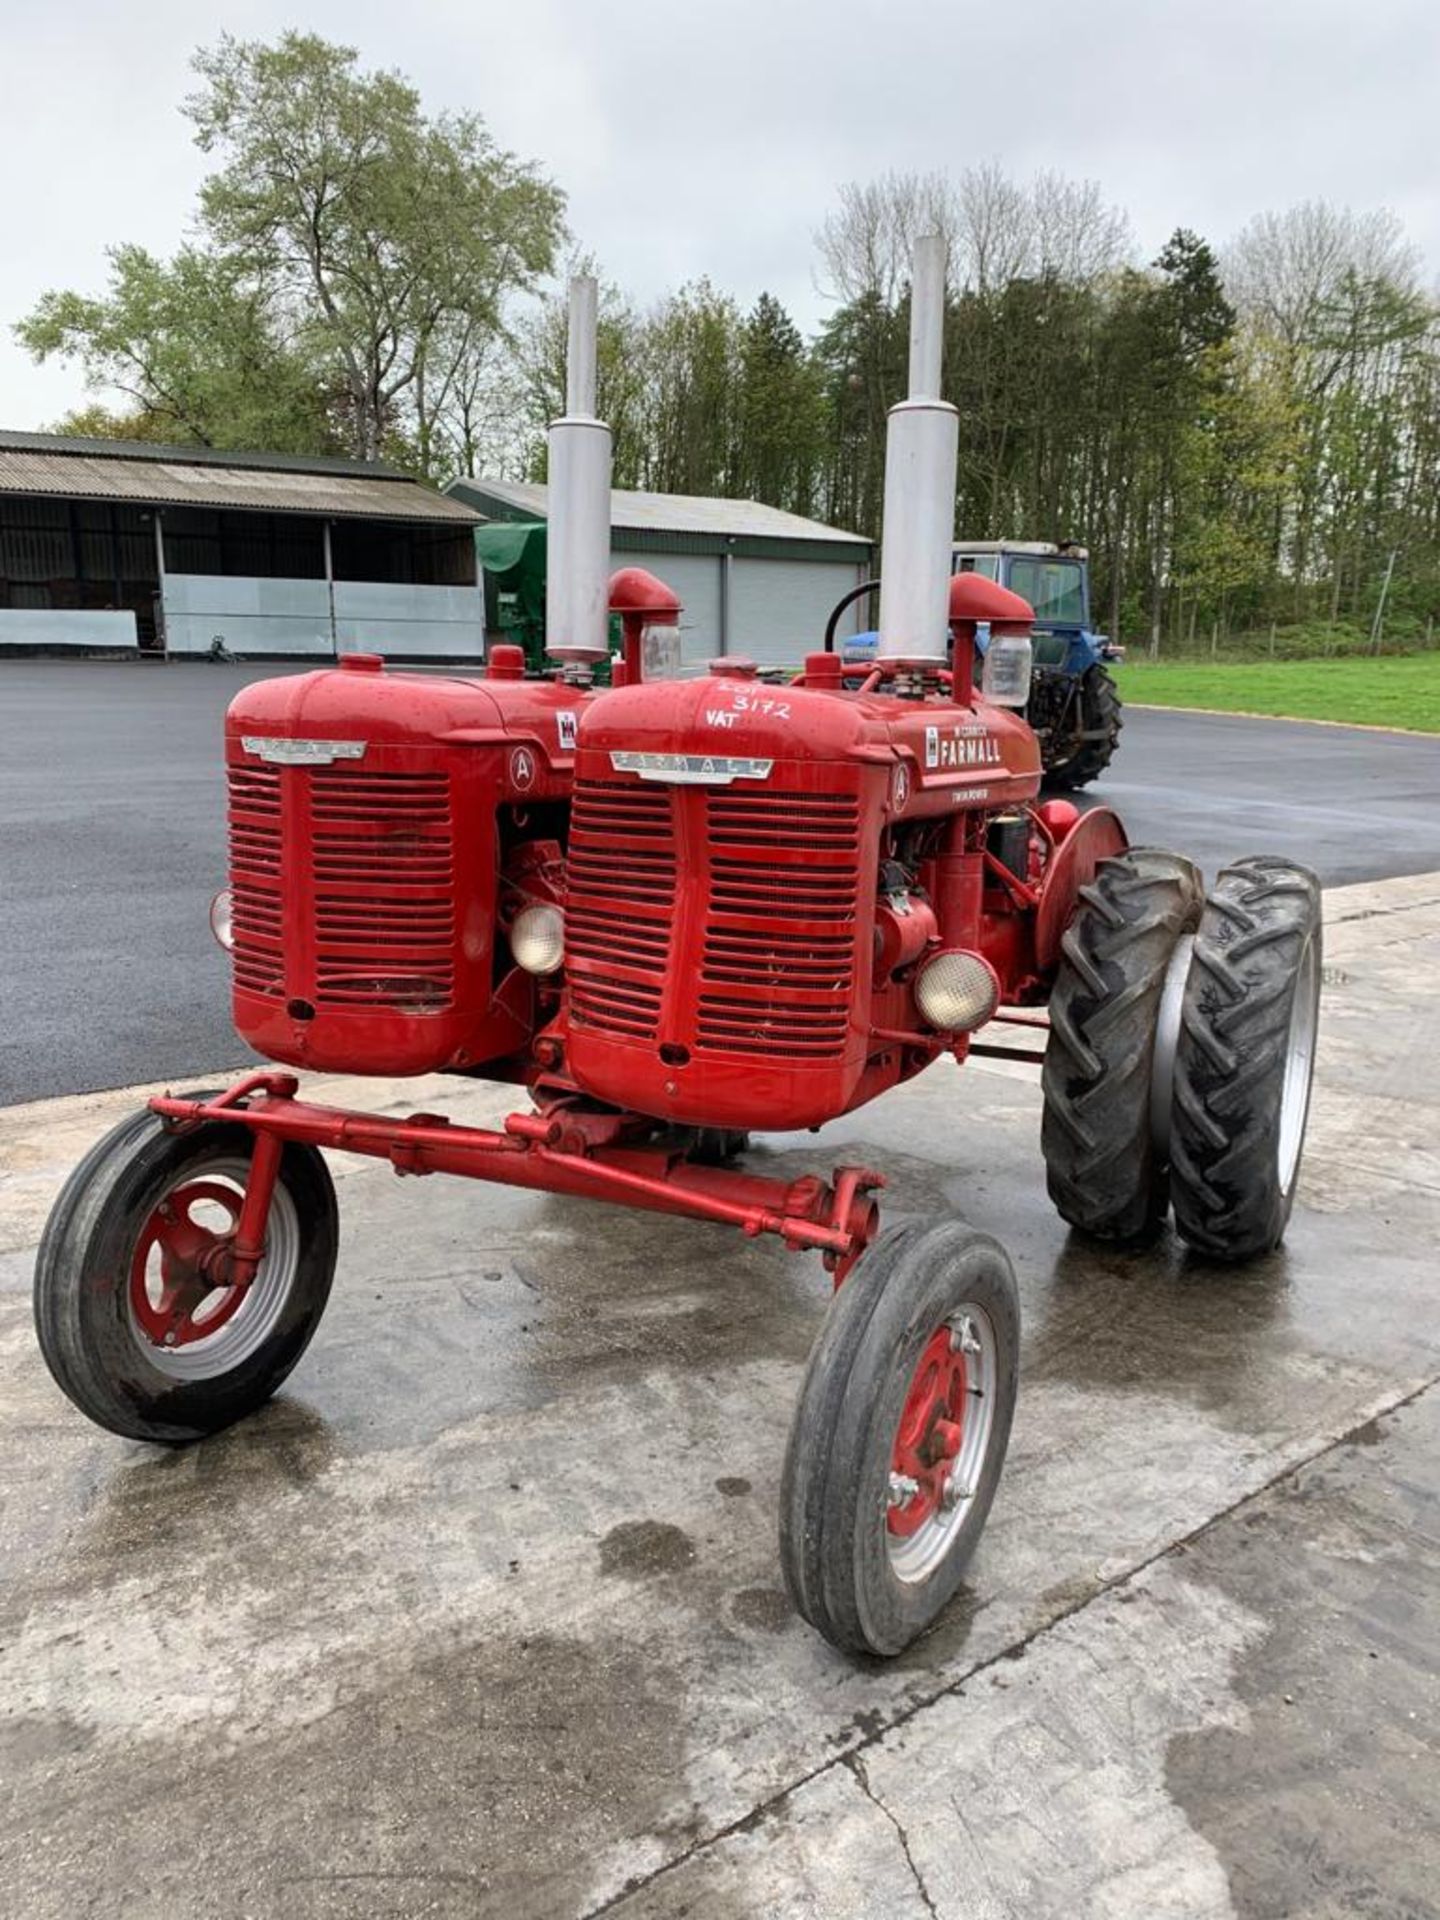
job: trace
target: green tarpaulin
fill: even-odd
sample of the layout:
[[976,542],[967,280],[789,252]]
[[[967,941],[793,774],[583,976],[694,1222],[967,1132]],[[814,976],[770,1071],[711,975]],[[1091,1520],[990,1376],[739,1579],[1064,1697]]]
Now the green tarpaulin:
[[474,529],[475,548],[485,590],[487,629],[504,631],[506,637],[536,656],[543,639],[546,565],[546,528],[543,522],[490,524]]

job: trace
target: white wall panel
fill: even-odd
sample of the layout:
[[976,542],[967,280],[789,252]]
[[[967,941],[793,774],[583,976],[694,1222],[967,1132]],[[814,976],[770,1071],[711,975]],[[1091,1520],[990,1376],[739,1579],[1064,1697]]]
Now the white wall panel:
[[459,658],[478,662],[484,653],[484,597],[476,586],[422,586],[336,581],[334,589],[337,652],[378,652],[389,658]]
[[[745,655],[767,665],[799,666],[805,654],[821,648],[826,621],[836,602],[863,577],[855,563],[738,558],[734,561],[729,651],[733,654]],[[857,608],[851,608],[842,619],[838,632],[842,636],[856,631]]]
[[129,610],[0,609],[0,648],[69,647],[80,648],[137,649],[138,643],[135,613]]
[[167,573],[164,589],[164,620],[166,649],[169,654],[208,653],[217,638],[232,655],[279,654],[326,658],[333,656],[328,590],[325,581]]

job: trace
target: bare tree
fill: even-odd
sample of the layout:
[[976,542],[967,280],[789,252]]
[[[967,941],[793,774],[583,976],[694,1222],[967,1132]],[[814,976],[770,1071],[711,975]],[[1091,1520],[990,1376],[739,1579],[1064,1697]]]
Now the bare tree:
[[990,160],[968,168],[961,174],[956,191],[958,217],[956,254],[951,273],[959,285],[971,287],[983,295],[997,290],[1029,271],[1035,248],[1034,206],[1024,189],[1006,174],[997,162]]
[[875,295],[887,306],[894,304],[908,283],[915,240],[925,234],[940,233],[950,242],[952,255],[962,218],[954,186],[944,173],[907,174],[891,172],[870,183],[850,183],[840,189],[840,207],[823,222],[815,238],[826,274],[823,291],[844,304]]
[[1222,262],[1227,291],[1243,319],[1292,350],[1313,338],[1327,310],[1334,306],[1347,280],[1386,284],[1408,292],[1416,287],[1420,260],[1396,216],[1387,210],[1356,212],[1313,200],[1282,211],[1257,215],[1224,251]]
[[1127,214],[1105,202],[1097,182],[1071,180],[1051,170],[1037,174],[1028,189],[1033,222],[1033,271],[1041,277],[1050,277],[1076,285],[1089,285],[1125,263],[1133,250]]

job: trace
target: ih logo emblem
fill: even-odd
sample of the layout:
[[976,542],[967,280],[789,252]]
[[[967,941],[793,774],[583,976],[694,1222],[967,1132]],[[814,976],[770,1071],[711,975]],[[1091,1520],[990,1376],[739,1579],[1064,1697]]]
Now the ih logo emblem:
[[574,711],[560,711],[557,715],[558,739],[560,751],[564,753],[571,753],[575,751],[577,743],[578,713]]
[[927,769],[956,770],[1001,764],[1001,755],[998,741],[984,729],[953,728],[947,732],[936,726],[926,726],[925,761]]

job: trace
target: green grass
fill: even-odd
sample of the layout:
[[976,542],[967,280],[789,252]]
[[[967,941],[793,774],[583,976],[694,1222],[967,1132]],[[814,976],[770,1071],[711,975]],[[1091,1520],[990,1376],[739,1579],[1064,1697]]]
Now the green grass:
[[1241,713],[1323,720],[1440,733],[1440,655],[1439,651],[1411,656],[1224,664],[1128,662],[1114,670],[1124,700],[1140,705],[1207,708]]

